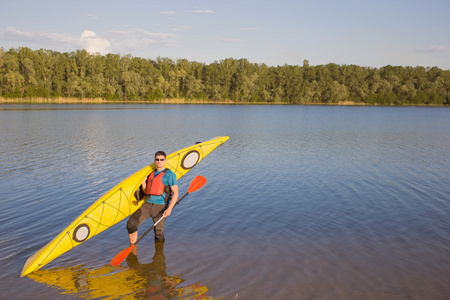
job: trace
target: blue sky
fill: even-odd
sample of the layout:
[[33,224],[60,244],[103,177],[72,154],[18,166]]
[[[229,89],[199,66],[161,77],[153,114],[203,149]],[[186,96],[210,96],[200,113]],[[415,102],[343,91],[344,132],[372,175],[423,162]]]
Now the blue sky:
[[129,54],[135,57],[154,59],[164,57],[209,63],[227,58],[245,58],[254,63],[264,63],[270,66],[285,65],[302,65],[305,58],[312,65],[335,63],[341,65],[355,65],[380,68],[387,65],[437,67],[450,70],[450,0],[309,0],[279,0],[275,1],[259,0],[157,0],[132,0],[128,1],[102,0],[0,0],[0,46],[6,50],[22,46],[37,49],[43,48],[63,52],[69,52],[84,48],[91,52]]

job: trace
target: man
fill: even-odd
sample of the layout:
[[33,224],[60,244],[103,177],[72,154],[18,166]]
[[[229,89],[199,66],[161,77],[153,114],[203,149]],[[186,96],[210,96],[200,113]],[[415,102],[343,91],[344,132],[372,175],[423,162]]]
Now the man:
[[[150,217],[152,217],[155,224],[161,217],[169,217],[177,201],[179,195],[176,175],[170,170],[165,168],[166,160],[166,154],[162,151],[155,152],[155,162],[156,168],[142,183],[141,189],[147,195],[144,203],[137,211],[132,214],[127,223],[127,228],[129,235],[130,245],[134,244],[137,240],[138,236],[138,228],[144,221]],[[164,228],[165,218],[154,227],[155,241],[164,241]]]

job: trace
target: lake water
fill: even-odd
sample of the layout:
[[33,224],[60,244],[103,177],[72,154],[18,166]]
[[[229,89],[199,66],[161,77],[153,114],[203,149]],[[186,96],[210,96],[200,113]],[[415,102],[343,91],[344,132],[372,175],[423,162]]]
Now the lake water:
[[[192,105],[26,105],[0,104],[0,263],[0,299],[7,299],[314,299],[450,299],[450,109],[440,107],[359,107]],[[152,161],[154,152],[161,149],[169,153],[223,134],[231,138],[179,181],[181,195],[186,192],[190,182],[196,175],[206,176],[208,183],[177,207],[166,223],[166,241],[163,247],[155,246],[151,234],[139,244],[139,253],[115,268],[109,266],[110,259],[129,245],[124,221],[61,256],[35,273],[23,278],[19,277],[27,258],[61,231],[91,204],[119,182]],[[150,227],[149,220],[141,229]]]

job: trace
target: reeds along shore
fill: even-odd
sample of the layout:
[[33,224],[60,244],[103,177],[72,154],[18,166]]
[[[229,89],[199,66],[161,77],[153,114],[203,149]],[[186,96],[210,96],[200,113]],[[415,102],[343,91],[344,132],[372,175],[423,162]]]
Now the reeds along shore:
[[[12,99],[0,98],[0,103],[27,104],[235,104],[268,105],[289,105],[289,103],[283,102],[247,102],[243,101],[221,100],[189,99],[180,98],[172,99],[167,98],[159,100],[147,101],[149,100],[110,100],[99,98],[34,98]],[[346,105],[350,106],[361,105],[367,105],[364,103],[357,103],[353,101],[341,101],[332,105]],[[303,105],[325,105],[322,103],[303,103]]]
[[230,101],[217,101],[205,100],[197,99],[199,100],[189,99],[189,100],[181,98],[173,99],[166,98],[166,99],[147,101],[149,100],[109,100],[101,98],[24,98],[6,99],[0,97],[0,103],[30,104],[134,104],[132,103],[141,104],[232,104],[236,102]]
[[[344,100],[337,103],[331,103],[327,104],[323,103],[308,103],[292,104],[284,102],[247,102],[243,101],[221,100],[188,99],[181,98],[171,99],[167,98],[159,100],[154,100],[150,101],[146,100],[110,100],[99,98],[41,98],[7,99],[0,97],[0,104],[10,103],[11,104],[218,104],[251,105],[308,105],[331,106],[368,106],[368,104],[362,102],[348,101]],[[408,106],[440,106],[442,105],[419,104],[411,105]],[[372,106],[376,106],[381,104],[369,104]],[[409,105],[401,105],[405,107]]]

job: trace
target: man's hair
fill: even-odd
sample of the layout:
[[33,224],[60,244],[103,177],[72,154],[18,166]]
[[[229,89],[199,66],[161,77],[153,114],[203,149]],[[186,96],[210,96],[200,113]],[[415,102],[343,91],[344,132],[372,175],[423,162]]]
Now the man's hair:
[[166,153],[163,151],[157,151],[155,154],[155,158],[158,156],[164,156],[165,159],[166,157]]

